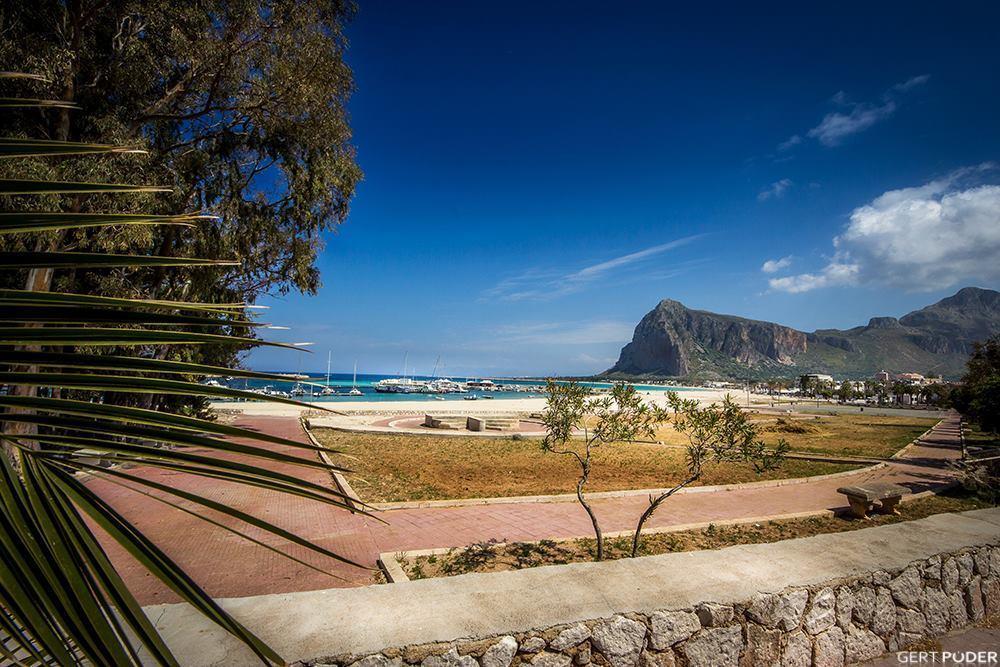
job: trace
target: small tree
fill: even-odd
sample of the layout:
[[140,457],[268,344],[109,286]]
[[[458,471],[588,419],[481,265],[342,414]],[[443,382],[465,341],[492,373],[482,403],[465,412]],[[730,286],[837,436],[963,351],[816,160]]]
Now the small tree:
[[847,380],[843,381],[838,390],[838,397],[841,402],[846,402],[852,399],[855,395],[854,388],[851,382]]
[[[659,424],[670,418],[667,410],[645,403],[633,386],[623,383],[614,384],[610,394],[589,399],[589,390],[575,382],[559,383],[547,380],[547,406],[542,419],[548,433],[542,443],[543,451],[569,456],[575,459],[581,470],[576,486],[576,494],[579,502],[586,512],[592,524],[596,540],[596,561],[604,560],[604,541],[597,516],[585,498],[583,490],[589,478],[594,450],[604,444],[654,436]],[[577,444],[572,442],[577,435],[583,436]],[[592,427],[588,423],[588,418],[592,420]]]
[[638,554],[642,528],[664,500],[701,478],[706,464],[724,462],[743,462],[752,465],[757,474],[777,468],[781,464],[788,449],[787,443],[781,438],[774,449],[769,450],[758,436],[757,427],[750,421],[747,413],[727,394],[722,403],[701,407],[697,401],[683,398],[671,391],[668,395],[668,401],[674,412],[674,428],[688,438],[687,453],[688,473],[686,478],[656,497],[650,497],[649,505],[638,521],[634,534],[631,554],[634,558]]

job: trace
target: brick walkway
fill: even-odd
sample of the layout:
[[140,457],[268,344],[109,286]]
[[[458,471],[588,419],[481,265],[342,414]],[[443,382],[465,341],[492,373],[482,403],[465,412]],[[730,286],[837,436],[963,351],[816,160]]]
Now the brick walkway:
[[[335,552],[373,568],[379,553],[463,545],[486,539],[531,540],[589,535],[592,527],[577,503],[526,503],[395,510],[380,514],[386,523],[291,496],[198,477],[152,469],[139,469],[139,474],[219,500],[266,519]],[[372,572],[329,560],[266,535],[250,526],[240,529],[269,544],[275,544],[341,578],[321,574],[160,502],[125,490],[97,478],[89,484],[150,537],[215,597],[233,597],[360,585],[372,582]],[[911,447],[889,467],[852,476],[779,487],[682,494],[667,501],[647,525],[653,527],[756,517],[845,507],[845,501],[835,488],[872,479],[892,481],[920,492],[948,482],[949,476],[942,463],[959,456],[957,418],[946,419],[924,441]],[[113,559],[142,604],[172,602],[178,599],[120,549],[110,544]],[[606,533],[631,529],[648,500],[643,496],[596,500],[592,503]],[[277,417],[244,417],[239,425],[294,439],[306,439],[296,419]],[[276,464],[311,482],[330,483],[328,473]],[[295,449],[271,446],[298,455]]]

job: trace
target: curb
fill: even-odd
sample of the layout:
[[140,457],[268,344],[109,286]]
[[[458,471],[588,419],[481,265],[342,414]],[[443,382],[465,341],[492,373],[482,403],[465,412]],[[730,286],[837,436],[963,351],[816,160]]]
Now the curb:
[[[346,504],[354,510],[363,510],[365,505],[358,495],[353,489],[343,474],[335,470],[329,470],[335,486],[345,498]],[[318,453],[323,462],[330,466],[334,465],[329,456],[325,448],[313,435],[310,430],[308,420],[304,417],[299,417],[300,424],[313,446],[321,448]]]
[[[825,509],[774,515],[721,520],[659,527],[644,530],[643,535],[661,534],[705,529],[711,525],[723,527],[756,523],[816,517],[832,517],[846,511],[842,508],[838,510]],[[379,554],[377,564],[390,584],[410,580],[400,563],[402,559],[433,555],[441,555],[463,547],[441,547],[427,549],[402,551],[393,553],[385,552]],[[958,482],[952,482],[935,489],[905,496],[899,501],[904,503],[932,496],[956,486]],[[612,539],[634,535],[634,530],[607,532],[603,537]],[[557,541],[565,541],[589,538],[593,535],[576,536],[553,538]],[[541,540],[517,540],[529,544],[537,544]]]

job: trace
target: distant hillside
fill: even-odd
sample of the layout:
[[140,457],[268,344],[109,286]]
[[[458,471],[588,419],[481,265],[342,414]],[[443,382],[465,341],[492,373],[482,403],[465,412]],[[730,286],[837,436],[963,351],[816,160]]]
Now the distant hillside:
[[631,342],[622,349],[617,363],[602,375],[612,377],[668,377],[698,379],[720,379],[747,376],[792,376],[809,372],[824,372],[843,377],[865,377],[883,369],[893,372],[937,373],[947,378],[960,377],[973,343],[1000,332],[1000,292],[968,286],[950,297],[901,317],[875,317],[866,325],[847,330],[818,330],[809,334],[778,324],[690,309],[675,300],[663,300],[638,323]]

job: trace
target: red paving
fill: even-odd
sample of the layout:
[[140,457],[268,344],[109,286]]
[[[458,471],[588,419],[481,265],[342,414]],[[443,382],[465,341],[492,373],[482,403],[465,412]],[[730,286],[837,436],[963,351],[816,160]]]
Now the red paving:
[[[285,494],[154,469],[137,469],[132,472],[235,506],[307,538],[320,545],[374,569],[378,553],[462,545],[486,539],[531,540],[587,535],[592,530],[586,516],[577,503],[524,503],[393,510],[379,514],[387,523]],[[239,528],[256,538],[281,548],[342,578],[319,573],[181,511],[96,478],[88,483],[143,531],[214,597],[236,597],[370,584],[373,572],[324,558],[246,526]],[[670,499],[646,525],[653,527],[755,517],[845,507],[843,496],[835,492],[839,486],[876,479],[904,484],[917,493],[949,481],[943,462],[959,455],[957,422],[950,418],[921,444],[909,448],[905,459],[877,471],[795,485],[683,494]],[[110,545],[113,561],[142,604],[173,602],[179,599],[115,545]],[[645,495],[591,501],[605,532],[630,530],[647,503]],[[280,417],[244,417],[237,424],[300,441],[305,439],[297,419]],[[270,465],[316,483],[330,484],[328,473],[283,464]],[[303,455],[293,448],[269,445],[278,451]]]

